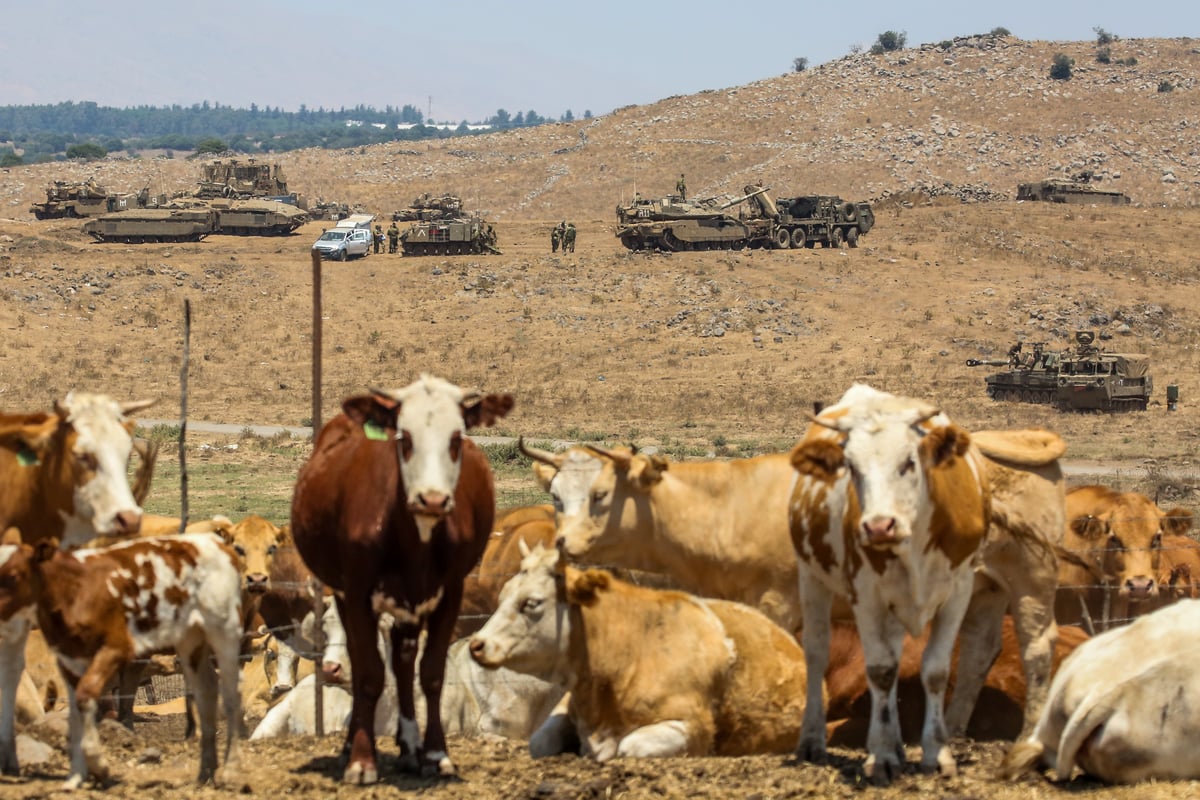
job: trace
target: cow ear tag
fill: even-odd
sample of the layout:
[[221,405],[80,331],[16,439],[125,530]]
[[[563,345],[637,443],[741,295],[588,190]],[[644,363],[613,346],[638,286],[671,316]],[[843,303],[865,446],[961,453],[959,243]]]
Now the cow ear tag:
[[27,446],[23,446],[17,451],[16,456],[18,464],[26,467],[39,465],[37,454]]
[[384,441],[388,439],[385,429],[380,426],[376,423],[372,421],[367,421],[363,423],[363,428],[366,438],[373,440]]

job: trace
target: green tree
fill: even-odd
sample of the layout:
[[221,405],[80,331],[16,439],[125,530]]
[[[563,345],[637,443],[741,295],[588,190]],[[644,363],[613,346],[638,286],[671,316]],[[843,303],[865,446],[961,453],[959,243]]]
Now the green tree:
[[212,137],[200,140],[196,146],[196,150],[197,154],[203,154],[222,153],[229,149],[226,143],[218,138]]
[[98,144],[90,142],[72,144],[66,148],[66,156],[70,159],[75,159],[94,160],[101,159],[107,156],[107,151]]
[[793,59],[793,70],[796,72],[802,72],[806,70],[809,62],[806,57],[798,57]]
[[5,168],[24,165],[24,160],[10,148],[0,154],[0,168]]
[[889,30],[878,35],[876,43],[871,47],[870,52],[875,55],[900,50],[904,48],[906,43],[906,32],[898,32]]
[[1111,64],[1111,47],[1105,46],[1099,49],[1096,54],[1096,62],[1103,64]]
[[1093,28],[1096,35],[1096,43],[1101,46],[1108,45],[1120,38],[1098,26]]
[[999,37],[1003,37],[1012,36],[1011,32],[1006,28],[1002,26],[994,27],[990,32],[991,36]]
[[1059,80],[1069,80],[1072,76],[1072,70],[1075,60],[1062,53],[1057,53],[1053,59],[1049,74],[1052,79]]

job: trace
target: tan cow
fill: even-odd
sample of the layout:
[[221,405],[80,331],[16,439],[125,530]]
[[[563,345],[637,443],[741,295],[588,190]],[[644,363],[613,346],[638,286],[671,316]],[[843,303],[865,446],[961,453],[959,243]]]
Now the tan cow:
[[507,667],[572,689],[566,715],[553,715],[530,742],[535,756],[570,751],[577,740],[585,754],[603,762],[615,757],[654,757],[688,755],[735,755],[788,752],[794,745],[807,686],[803,655],[793,637],[758,611],[742,604],[632,586],[600,570],[581,571],[560,565],[559,552],[537,546],[523,560],[520,573],[505,585],[499,610],[470,641],[471,655],[484,667]]
[[[1062,547],[1084,561],[1083,565],[1064,559],[1059,568],[1058,581],[1061,588],[1054,608],[1059,624],[1090,624],[1101,630],[1138,614],[1138,604],[1155,601],[1159,593],[1158,574],[1163,535],[1184,535],[1192,526],[1192,513],[1179,507],[1163,513],[1147,496],[1133,492],[1120,492],[1104,486],[1090,485],[1074,489],[1066,495],[1067,522]],[[1115,613],[1118,603],[1121,607],[1119,616]]]
[[514,510],[499,520],[488,542],[478,567],[469,573],[463,585],[463,599],[454,633],[455,639],[463,638],[479,630],[497,607],[501,590],[505,582],[519,571],[521,555],[517,544],[523,541],[529,548],[540,542],[548,547],[553,545],[556,534],[553,506],[539,505]]
[[[520,443],[522,451],[533,459],[538,482],[553,496],[558,507],[559,543],[570,560],[666,573],[688,592],[750,603],[790,630],[801,624],[797,560],[788,529],[786,509],[778,498],[791,493],[796,474],[785,455],[723,461],[678,462],[621,448],[576,447],[555,455]],[[1054,640],[1053,607],[1057,565],[1054,547],[1062,538],[1064,482],[1058,460],[1066,449],[1061,437],[1045,431],[979,432],[977,446],[986,457],[987,477],[993,493],[992,514],[969,613],[961,631],[967,656],[959,672],[959,687],[945,714],[951,735],[963,733],[989,666],[1000,648],[1000,625],[1007,606],[1013,608],[1029,684],[1031,724],[1045,695]],[[838,597],[833,612],[834,619],[852,619],[848,604]]]

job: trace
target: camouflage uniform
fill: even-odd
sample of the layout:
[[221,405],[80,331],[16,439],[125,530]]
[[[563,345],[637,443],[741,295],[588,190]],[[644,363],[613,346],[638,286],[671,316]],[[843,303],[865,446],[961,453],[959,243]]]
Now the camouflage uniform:
[[556,225],[552,230],[551,237],[552,253],[557,253],[558,251],[560,240],[560,233],[559,229]]
[[685,175],[681,173],[676,185],[676,192],[682,199],[686,199],[686,186],[684,176]]
[[568,224],[564,232],[563,245],[564,252],[568,251],[573,253],[575,251],[576,229],[573,222]]
[[373,237],[373,251],[376,255],[381,253],[384,239],[384,235],[380,225],[376,225]]
[[387,230],[387,235],[389,246],[388,252],[392,254],[396,253],[398,249],[398,242],[400,233],[394,221]]

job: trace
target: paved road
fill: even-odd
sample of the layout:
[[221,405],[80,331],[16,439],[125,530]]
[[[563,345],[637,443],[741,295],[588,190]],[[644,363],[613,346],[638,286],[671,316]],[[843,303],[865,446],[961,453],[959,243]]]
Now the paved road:
[[[258,437],[273,437],[285,432],[296,438],[309,438],[312,434],[311,427],[293,426],[253,425],[188,421],[188,431],[193,432],[238,435],[247,430]],[[1062,463],[1065,475],[1117,475],[1142,473],[1157,466],[1152,462],[1139,462],[1135,461],[1113,462],[1076,461],[1065,458]],[[1200,479],[1200,468],[1174,468],[1165,471],[1174,479]],[[482,445],[515,444],[515,438],[492,436],[471,436],[475,442]],[[179,425],[179,420],[152,419],[138,418],[138,425],[144,428]],[[565,447],[572,443],[564,441],[556,441],[551,444],[555,447]]]

